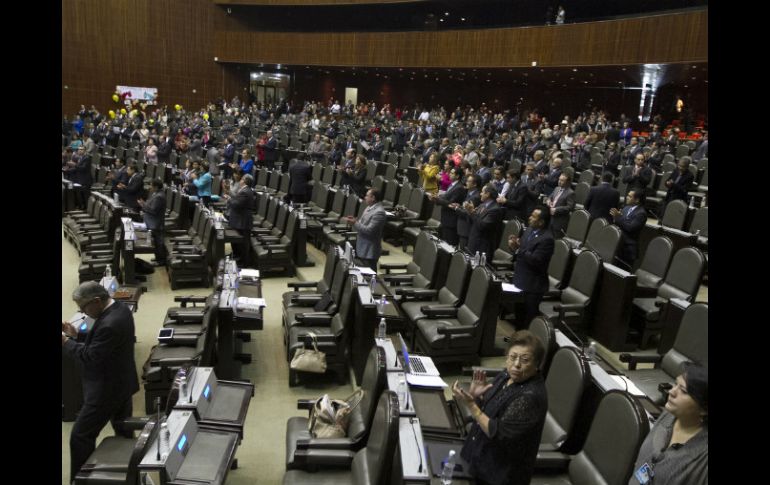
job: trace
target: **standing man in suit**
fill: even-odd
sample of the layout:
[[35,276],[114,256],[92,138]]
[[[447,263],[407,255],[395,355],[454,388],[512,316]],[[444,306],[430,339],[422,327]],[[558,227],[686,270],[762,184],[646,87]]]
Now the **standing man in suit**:
[[643,201],[646,189],[652,179],[654,174],[650,168],[646,166],[644,155],[640,152],[636,156],[634,160],[634,166],[630,174],[627,175],[622,181],[627,184],[628,191],[635,191],[638,197]]
[[137,169],[136,163],[132,162],[127,166],[128,182],[126,183],[118,183],[115,190],[118,192],[121,202],[131,209],[139,210],[138,198],[141,196],[143,188],[143,180]]
[[456,211],[458,219],[457,226],[457,230],[459,242],[458,249],[464,249],[468,244],[468,238],[470,231],[471,223],[469,219],[468,214],[462,207],[469,202],[475,206],[480,205],[481,201],[479,187],[482,181],[478,175],[467,175],[465,180],[466,186],[466,194],[462,204],[456,203],[452,203],[448,206]]
[[497,203],[501,205],[506,209],[505,219],[509,220],[516,218],[523,222],[526,218],[526,211],[529,204],[529,193],[527,185],[520,177],[519,173],[516,170],[512,169],[507,172],[506,178],[509,189],[507,194],[498,196]]
[[556,187],[547,200],[548,205],[550,209],[551,221],[551,229],[555,238],[563,238],[568,223],[570,214],[574,208],[575,204],[575,197],[574,192],[570,187],[571,180],[569,176],[565,174],[561,174],[559,178],[558,187]]
[[168,164],[170,160],[170,155],[172,151],[173,145],[173,139],[169,135],[169,129],[164,129],[161,136],[157,152],[158,162],[164,164]]
[[209,171],[213,176],[220,175],[220,166],[221,160],[220,153],[216,146],[211,146],[206,153],[206,159],[209,165]]
[[80,184],[81,187],[76,188],[76,196],[77,205],[80,209],[85,210],[87,206],[87,201],[90,194],[90,189],[93,182],[93,178],[91,173],[92,159],[90,154],[86,152],[85,148],[82,144],[77,150],[77,152],[72,161],[67,161],[67,170],[70,174],[70,180],[74,183]]
[[165,216],[167,204],[165,193],[163,189],[163,183],[161,179],[157,178],[152,181],[150,196],[146,202],[141,199],[137,200],[139,206],[142,207],[143,218],[148,230],[152,231],[152,238],[155,255],[155,260],[152,266],[165,266],[166,262],[166,252],[163,239],[165,224]]
[[88,281],[79,285],[72,294],[72,298],[82,313],[95,320],[91,330],[85,335],[79,334],[78,329],[69,322],[62,322],[62,352],[82,364],[82,383],[84,403],[70,434],[70,452],[71,456],[70,479],[72,480],[94,450],[97,436],[109,421],[117,435],[132,438],[133,432],[124,428],[122,421],[132,415],[132,396],[140,389],[134,359],[135,326],[131,310],[124,303],[112,299],[106,289],[96,282]]
[[382,204],[382,193],[374,188],[368,190],[364,199],[367,206],[359,221],[355,216],[347,216],[346,220],[357,233],[356,244],[356,256],[362,261],[363,265],[377,271],[377,266],[382,250],[381,246],[385,224],[387,220],[386,212]]
[[548,228],[550,221],[550,208],[541,205],[536,207],[528,218],[529,226],[520,238],[516,235],[510,235],[508,242],[509,248],[513,251],[514,273],[511,282],[521,290],[521,299],[515,304],[517,321],[516,326],[518,330],[528,328],[532,319],[539,314],[539,306],[544,294],[549,289],[548,268],[554,249],[554,239]]
[[451,182],[446,192],[438,196],[432,193],[428,193],[429,199],[441,206],[440,234],[442,239],[455,247],[459,241],[457,228],[458,224],[458,216],[456,211],[449,207],[453,204],[460,204],[464,201],[466,194],[466,189],[462,184],[461,180],[462,176],[462,169],[458,167],[452,167],[449,173]]
[[265,164],[269,170],[273,170],[276,162],[278,158],[278,146],[277,141],[273,135],[273,131],[269,130],[266,135],[267,135],[267,141],[263,145],[259,145],[264,151],[264,160]]
[[241,237],[237,244],[232,245],[233,255],[236,260],[239,267],[248,267],[249,263],[250,246],[251,238],[251,230],[253,223],[253,215],[252,208],[254,205],[255,196],[251,188],[253,181],[253,176],[249,174],[244,174],[239,181],[239,187],[237,193],[232,197],[228,197],[226,208],[229,228],[236,230]]
[[296,160],[294,164],[289,167],[290,183],[287,199],[295,203],[304,203],[308,202],[308,192],[309,187],[308,182],[312,176],[312,168],[306,160]]
[[689,189],[694,181],[694,177],[689,168],[692,159],[688,156],[683,156],[678,162],[678,171],[672,172],[665,184],[667,188],[667,192],[665,200],[666,204],[674,200],[682,200],[686,202]]
[[595,186],[590,189],[584,205],[590,216],[590,221],[600,217],[605,219],[612,224],[612,217],[610,214],[610,210],[617,207],[620,199],[620,193],[610,185],[614,176],[609,172],[604,172],[601,178],[601,183]]
[[482,188],[480,197],[481,203],[477,208],[471,202],[465,203],[465,209],[468,211],[471,222],[470,232],[468,238],[468,249],[471,254],[478,252],[491,258],[498,241],[500,228],[503,217],[503,209],[497,203],[498,192],[492,184],[487,184]]
[[644,207],[640,205],[641,200],[636,191],[630,190],[626,197],[626,206],[621,210],[614,208],[610,209],[610,213],[614,219],[614,223],[620,228],[622,233],[621,244],[618,254],[618,258],[632,268],[635,261],[638,256],[638,242],[640,234],[647,220],[647,215]]

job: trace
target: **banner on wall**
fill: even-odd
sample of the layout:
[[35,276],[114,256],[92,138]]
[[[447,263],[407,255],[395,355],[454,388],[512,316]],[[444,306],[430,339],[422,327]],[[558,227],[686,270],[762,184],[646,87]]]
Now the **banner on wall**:
[[123,86],[117,85],[116,89],[123,100],[128,102],[136,100],[149,104],[157,104],[158,88]]

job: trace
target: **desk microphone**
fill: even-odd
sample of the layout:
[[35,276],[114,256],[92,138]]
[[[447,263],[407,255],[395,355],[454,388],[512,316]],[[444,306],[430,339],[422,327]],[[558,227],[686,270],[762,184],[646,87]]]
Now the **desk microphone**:
[[189,382],[190,380],[189,398],[188,403],[192,404],[193,400],[194,377],[195,373],[195,368],[192,368],[190,373]]
[[569,326],[568,324],[564,323],[563,327],[568,330],[571,335],[575,339],[577,344],[579,345],[580,351],[581,356],[586,357],[585,351],[586,345]]
[[[160,414],[160,404],[161,400],[160,397],[156,397],[156,401],[157,417],[156,426],[160,426],[161,417]],[[160,451],[161,443],[161,432],[158,435],[156,460],[160,462],[161,460],[161,449]]]
[[418,439],[416,433],[414,426],[414,422],[415,418],[410,416],[409,420],[411,429],[412,429],[415,440],[417,446],[418,454],[420,460],[418,469],[418,473],[423,473],[423,468],[422,451],[420,448],[420,444]]

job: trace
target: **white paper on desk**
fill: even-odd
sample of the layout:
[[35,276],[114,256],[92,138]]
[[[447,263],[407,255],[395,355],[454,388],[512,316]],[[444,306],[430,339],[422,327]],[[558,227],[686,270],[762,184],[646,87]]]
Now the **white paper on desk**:
[[646,394],[639,389],[633,382],[624,376],[610,375],[610,377],[623,389],[627,389],[630,394],[637,396],[646,396]]
[[132,222],[132,223],[134,230],[144,231],[148,230],[147,229],[146,223],[142,222]]
[[519,293],[523,291],[514,285],[514,284],[502,282],[502,289],[504,292],[508,292]]
[[439,376],[428,376],[420,375],[406,374],[406,379],[409,384],[422,387],[445,388],[449,385]]
[[239,271],[239,276],[242,278],[259,278],[260,274],[259,270],[244,268]]
[[377,273],[373,270],[371,268],[365,267],[360,267],[360,266],[355,268],[363,275],[376,275]]
[[395,217],[395,213],[391,211],[386,211],[386,215],[391,217]]

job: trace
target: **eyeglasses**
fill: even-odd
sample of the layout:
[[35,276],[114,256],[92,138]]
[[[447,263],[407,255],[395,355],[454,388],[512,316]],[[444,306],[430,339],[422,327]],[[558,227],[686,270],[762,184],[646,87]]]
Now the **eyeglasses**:
[[527,365],[532,362],[533,358],[534,357],[527,355],[523,355],[511,354],[507,356],[507,362],[511,363],[515,363],[517,361],[523,365]]

